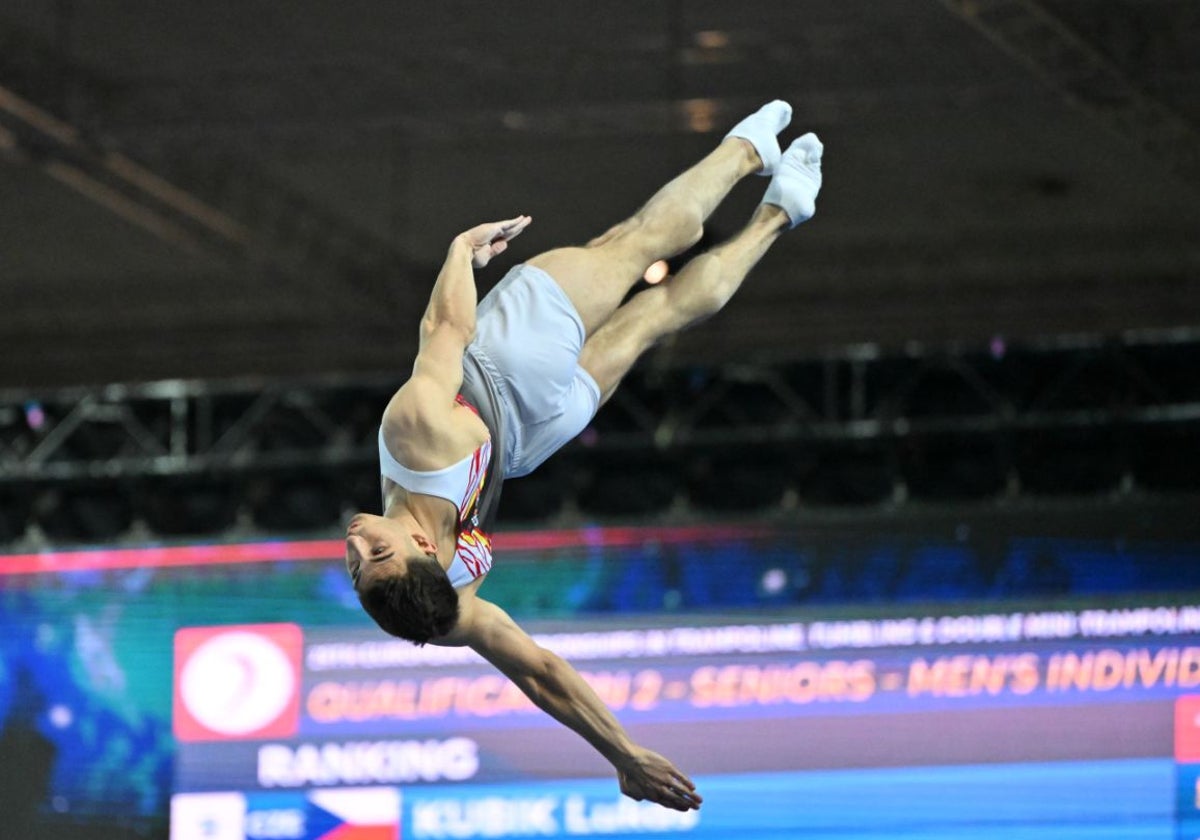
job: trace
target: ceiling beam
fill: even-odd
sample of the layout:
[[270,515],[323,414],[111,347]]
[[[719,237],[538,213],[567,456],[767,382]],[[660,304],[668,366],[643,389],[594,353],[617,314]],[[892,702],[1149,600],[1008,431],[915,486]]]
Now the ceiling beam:
[[[390,244],[277,181],[248,159],[196,147],[155,156],[148,167],[117,147],[144,152],[140,145],[117,135],[103,122],[111,86],[63,60],[56,52],[15,31],[0,29],[0,48],[8,51],[0,67],[0,160],[38,166],[52,178],[158,238],[192,254],[208,253],[273,280],[301,286],[337,310],[374,322],[385,323],[384,311],[427,295],[427,268],[403,255]],[[347,291],[378,302],[378,307],[349,306]],[[58,101],[69,116],[64,119],[34,100]],[[70,96],[55,96],[65,88]]]
[[1200,131],[1165,104],[1144,91],[1099,50],[1035,0],[938,0],[941,4],[1064,95],[1074,105],[1091,114],[1119,134],[1131,140],[1179,174],[1192,189],[1200,192]]
[[162,240],[193,254],[201,250],[198,234],[201,230],[244,245],[248,233],[232,220],[171,184],[153,175],[119,153],[98,148],[84,141],[79,129],[55,117],[4,86],[0,86],[0,145],[9,161],[35,164],[50,177],[109,211]]

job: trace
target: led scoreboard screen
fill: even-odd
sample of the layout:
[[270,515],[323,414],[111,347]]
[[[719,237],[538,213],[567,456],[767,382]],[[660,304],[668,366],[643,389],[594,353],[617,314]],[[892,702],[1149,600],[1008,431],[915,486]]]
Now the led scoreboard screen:
[[539,837],[867,838],[1200,838],[1200,606],[1110,606],[859,618],[852,615],[687,619],[675,624],[631,619],[530,625],[539,642],[573,662],[638,742],[669,757],[695,780],[706,801],[698,812],[680,813],[621,797],[612,768],[580,738],[538,710],[509,682],[468,649],[413,646],[366,628],[309,627],[285,623],[188,627],[175,634],[173,729],[178,742],[170,823],[173,840],[530,838]]

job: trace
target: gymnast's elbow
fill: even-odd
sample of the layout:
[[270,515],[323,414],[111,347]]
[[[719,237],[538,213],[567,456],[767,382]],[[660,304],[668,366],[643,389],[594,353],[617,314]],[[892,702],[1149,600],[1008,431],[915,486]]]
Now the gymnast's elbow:
[[434,340],[449,342],[466,347],[474,340],[476,332],[476,319],[473,307],[470,311],[456,312],[451,309],[442,309],[430,312],[422,318],[420,332],[422,345]]

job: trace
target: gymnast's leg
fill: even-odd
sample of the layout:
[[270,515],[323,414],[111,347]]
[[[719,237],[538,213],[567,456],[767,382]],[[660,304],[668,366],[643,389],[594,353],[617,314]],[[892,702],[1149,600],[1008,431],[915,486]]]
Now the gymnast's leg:
[[644,290],[622,306],[585,343],[579,363],[596,381],[603,401],[608,399],[637,359],[662,338],[710,317],[722,308],[742,284],[749,272],[781,234],[812,216],[821,182],[820,162],[823,149],[815,135],[808,134],[794,142],[785,155],[762,201],[747,226],[730,240],[689,261],[678,274],[659,285]]
[[703,223],[738,180],[755,172],[773,176],[781,158],[776,135],[790,121],[791,107],[778,99],[738,123],[712,153],[660,189],[635,215],[583,247],[555,249],[527,261],[548,273],[567,294],[583,322],[585,334],[589,336],[612,315],[632,287],[654,261],[676,255],[701,239]]

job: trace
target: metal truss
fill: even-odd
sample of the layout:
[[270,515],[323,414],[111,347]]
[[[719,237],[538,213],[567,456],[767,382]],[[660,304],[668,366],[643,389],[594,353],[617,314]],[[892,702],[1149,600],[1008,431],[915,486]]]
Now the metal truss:
[[67,389],[39,395],[8,393],[0,396],[0,482],[51,481],[227,474],[362,463],[375,459],[374,434],[380,412],[396,383],[322,381],[301,383],[242,381],[218,383],[195,381],[167,381],[141,385]]
[[[645,364],[636,369],[566,455],[622,454],[621,461],[696,450],[733,451],[789,444],[798,446],[947,438],[1200,422],[1200,331],[1179,331],[1108,338],[1090,337],[979,350],[915,347],[900,355],[885,355],[876,346],[862,346],[791,365],[656,369]],[[140,385],[69,389],[38,394],[0,392],[0,484],[240,474],[347,467],[373,469],[379,417],[397,383],[390,379],[294,382],[222,382],[170,381]]]
[[[1000,345],[981,352],[913,346],[904,356],[884,356],[870,344],[808,362],[770,367],[731,365],[700,372],[678,371],[642,377],[641,386],[619,390],[596,422],[604,438],[594,442],[606,446],[652,446],[659,448],[776,442],[843,441],[1040,429],[1071,429],[1134,423],[1158,423],[1200,420],[1200,379],[1180,384],[1176,365],[1195,358],[1200,348],[1190,331],[1109,339],[1093,337],[1042,342],[1011,349]],[[1161,367],[1175,352],[1179,354],[1166,371]],[[654,411],[668,394],[666,412]]]

